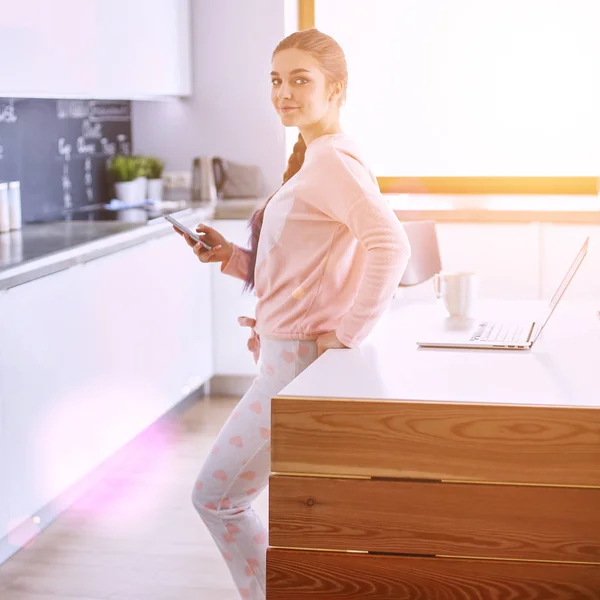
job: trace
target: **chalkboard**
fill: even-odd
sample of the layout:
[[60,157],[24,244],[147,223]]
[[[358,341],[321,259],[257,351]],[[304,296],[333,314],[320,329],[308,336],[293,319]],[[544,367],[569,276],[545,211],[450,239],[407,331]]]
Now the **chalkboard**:
[[18,99],[0,98],[0,181],[21,181],[22,220],[26,223],[73,218],[82,218],[83,212],[78,210],[83,207],[103,204],[112,199],[106,169],[106,160],[116,153],[131,154],[131,105],[128,101]]

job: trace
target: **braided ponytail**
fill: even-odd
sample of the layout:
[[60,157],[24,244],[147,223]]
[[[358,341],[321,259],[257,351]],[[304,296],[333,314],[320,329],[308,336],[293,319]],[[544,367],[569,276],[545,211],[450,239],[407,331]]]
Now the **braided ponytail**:
[[[268,198],[263,207],[262,207],[255,212],[250,221],[250,227],[251,231],[250,240],[250,260],[247,274],[244,286],[244,290],[253,290],[255,282],[254,278],[259,237],[263,222],[266,207],[275,194]],[[306,150],[306,145],[300,133],[294,146],[293,151],[288,160],[288,164],[283,176],[283,185],[299,171],[303,164]]]

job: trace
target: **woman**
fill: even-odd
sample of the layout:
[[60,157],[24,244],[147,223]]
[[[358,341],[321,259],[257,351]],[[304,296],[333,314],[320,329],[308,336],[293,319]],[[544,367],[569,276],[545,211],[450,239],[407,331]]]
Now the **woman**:
[[197,479],[193,493],[193,503],[211,533],[229,567],[242,598],[264,599],[267,532],[250,505],[267,484],[270,468],[270,400],[327,349],[356,348],[375,325],[389,303],[411,256],[408,240],[396,216],[381,195],[375,178],[364,162],[354,142],[340,128],[339,113],[346,96],[347,70],[343,51],[332,38],[314,29],[294,33],[280,42],[272,55],[272,102],[284,126],[296,126],[301,131],[279,189],[253,217],[251,223],[251,249],[242,249],[228,242],[215,230],[202,224],[196,229],[213,248],[209,251],[186,236],[186,240],[202,262],[220,262],[222,272],[244,280],[247,288],[255,289],[257,298],[256,319],[241,320],[255,329],[250,344],[257,359],[260,350],[260,373],[223,427]]

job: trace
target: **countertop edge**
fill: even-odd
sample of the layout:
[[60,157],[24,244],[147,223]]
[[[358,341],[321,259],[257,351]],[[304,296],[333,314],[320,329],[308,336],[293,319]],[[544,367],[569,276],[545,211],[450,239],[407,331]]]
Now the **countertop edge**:
[[[431,220],[439,224],[448,223],[543,223],[600,225],[600,210],[595,206],[599,199],[585,199],[585,206],[572,210],[545,208],[515,209],[501,209],[490,206],[439,206],[440,199],[436,198],[437,203],[429,202],[423,197],[423,206],[416,206],[414,200],[410,201],[400,197],[386,194],[394,213],[402,221]],[[158,217],[149,222],[127,231],[112,232],[100,239],[88,242],[10,267],[0,272],[0,292],[34,280],[142,243],[147,240],[167,235],[171,230],[171,226]],[[185,224],[194,224],[199,220],[247,220],[264,199],[254,200],[228,201],[214,207],[189,207],[172,214]]]
[[[59,251],[40,258],[31,260],[0,272],[0,292],[61,271],[77,265],[83,264],[142,243],[151,239],[155,239],[173,233],[172,226],[165,221],[163,225],[159,216],[156,220],[127,231],[109,233],[101,239],[83,243],[68,249]],[[171,214],[185,225],[195,225],[198,220],[214,220],[214,210],[210,208],[200,208],[192,209],[188,208]]]

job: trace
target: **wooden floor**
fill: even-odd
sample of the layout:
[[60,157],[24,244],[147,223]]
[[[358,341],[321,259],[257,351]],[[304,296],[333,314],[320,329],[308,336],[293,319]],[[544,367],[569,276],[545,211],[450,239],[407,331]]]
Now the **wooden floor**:
[[[0,568],[0,599],[8,600],[239,600],[231,577],[207,530],[191,504],[191,490],[198,471],[216,435],[238,399],[209,397],[202,399],[166,424],[153,428],[137,442],[114,471],[69,510],[60,516],[26,548],[16,554]],[[266,524],[268,500],[265,491],[254,505]]]

